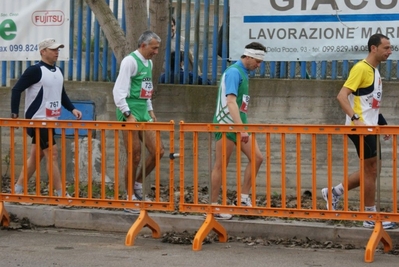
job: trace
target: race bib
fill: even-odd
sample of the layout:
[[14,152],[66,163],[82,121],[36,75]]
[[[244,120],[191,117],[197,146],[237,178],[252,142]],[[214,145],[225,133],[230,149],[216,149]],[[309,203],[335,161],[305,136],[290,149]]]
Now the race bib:
[[152,96],[153,90],[153,86],[152,82],[150,78],[146,78],[145,80],[144,78],[141,84],[140,97],[140,98],[145,99],[150,99]]
[[60,101],[47,101],[45,104],[46,113],[46,117],[59,117],[61,114],[61,106]]
[[244,94],[242,98],[242,102],[240,107],[240,111],[244,113],[247,113],[248,109],[249,99],[250,101],[250,97],[251,96],[247,95]]
[[382,93],[381,91],[378,91],[373,93],[372,104],[372,109],[379,109],[380,107],[380,105]]

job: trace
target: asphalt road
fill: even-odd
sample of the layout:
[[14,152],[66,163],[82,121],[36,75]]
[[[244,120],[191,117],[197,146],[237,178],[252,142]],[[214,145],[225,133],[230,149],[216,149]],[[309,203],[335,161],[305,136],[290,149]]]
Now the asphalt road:
[[52,228],[38,228],[34,230],[0,230],[0,267],[7,267],[63,267],[116,266],[120,267],[127,266],[143,267],[160,266],[194,266],[198,267],[229,266],[267,266],[290,267],[296,266],[313,267],[330,267],[337,266],[341,267],[382,266],[387,267],[399,265],[399,256],[376,252],[374,263],[365,263],[363,259],[364,253],[363,249],[347,250],[319,249],[288,248],[281,245],[263,246],[251,246],[240,242],[204,244],[201,251],[193,251],[191,245],[179,245],[164,243],[147,235],[139,235],[135,241],[135,245],[131,247],[124,245],[125,233],[115,233]]

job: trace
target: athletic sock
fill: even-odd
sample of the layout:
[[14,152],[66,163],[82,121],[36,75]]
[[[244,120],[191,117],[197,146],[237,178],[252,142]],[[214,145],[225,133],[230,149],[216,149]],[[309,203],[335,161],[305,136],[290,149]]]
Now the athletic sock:
[[344,188],[342,184],[343,183],[338,184],[337,186],[333,187],[332,192],[334,195],[339,196],[343,194],[344,192]]
[[241,200],[249,198],[249,194],[241,194]]
[[365,206],[365,211],[368,212],[375,212],[376,210],[376,206],[375,205],[373,206]]
[[16,194],[20,194],[23,193],[23,186],[18,184],[15,184],[14,189],[14,190]]
[[136,182],[135,181],[134,188],[135,189],[142,189],[142,183]]

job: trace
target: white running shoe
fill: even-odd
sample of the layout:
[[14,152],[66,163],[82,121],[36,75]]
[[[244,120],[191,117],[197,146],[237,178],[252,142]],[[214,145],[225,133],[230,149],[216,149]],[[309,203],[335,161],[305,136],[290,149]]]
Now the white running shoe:
[[[135,197],[139,200],[143,200],[143,196],[142,189],[134,189],[134,193]],[[148,201],[152,202],[152,198],[151,200],[148,196],[145,196],[144,201]]]
[[[140,212],[140,208],[124,208],[124,211],[127,212],[135,214],[139,214]],[[135,201],[139,201],[142,199],[138,199],[134,193],[132,196],[132,200]],[[129,200],[128,198],[127,196],[127,200]],[[136,205],[138,205],[137,203]]]
[[[214,213],[214,215],[215,219],[222,220],[228,220],[232,219],[233,216],[231,214],[221,213]],[[205,219],[207,217],[207,213],[205,213],[203,215]],[[215,210],[219,210],[219,208],[215,208]]]
[[[71,205],[70,207],[70,203],[72,203],[72,200],[69,200],[68,203],[69,203],[68,205],[60,204],[58,206],[59,208],[68,209],[72,207]],[[67,191],[65,197],[68,198],[72,198],[69,194]]]
[[[385,222],[382,222],[383,229],[390,229],[395,228],[396,224],[392,222],[387,221],[383,221]],[[375,222],[373,221],[364,221],[363,223],[363,227],[368,228],[372,228],[372,230],[375,226]]]
[[[331,195],[333,196],[332,201],[332,210],[337,210],[338,206],[338,203],[341,197],[341,196],[334,195],[331,190]],[[327,209],[329,209],[329,202],[328,198],[329,192],[328,188],[323,188],[321,191],[322,195],[324,199],[327,203],[326,204]]]
[[[241,206],[249,207],[253,207],[252,206],[251,198],[247,197],[248,198],[241,198]],[[238,204],[237,199],[234,201],[234,205],[237,206],[238,206]]]

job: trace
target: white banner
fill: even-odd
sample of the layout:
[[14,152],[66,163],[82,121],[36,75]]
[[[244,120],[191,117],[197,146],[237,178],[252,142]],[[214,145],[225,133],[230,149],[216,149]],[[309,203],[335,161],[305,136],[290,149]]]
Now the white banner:
[[57,42],[65,45],[64,49],[60,49],[59,60],[68,60],[69,56],[70,0],[1,0],[0,5],[0,60],[40,60],[40,54],[38,48],[38,43],[42,40],[48,38],[54,38]]
[[230,0],[230,58],[237,61],[243,53],[244,48],[248,43],[256,41],[261,43],[267,47],[266,61],[306,61],[363,59],[368,53],[367,41],[371,35],[377,33],[383,34],[390,38],[393,52],[389,59],[399,59],[399,0],[298,0]]

